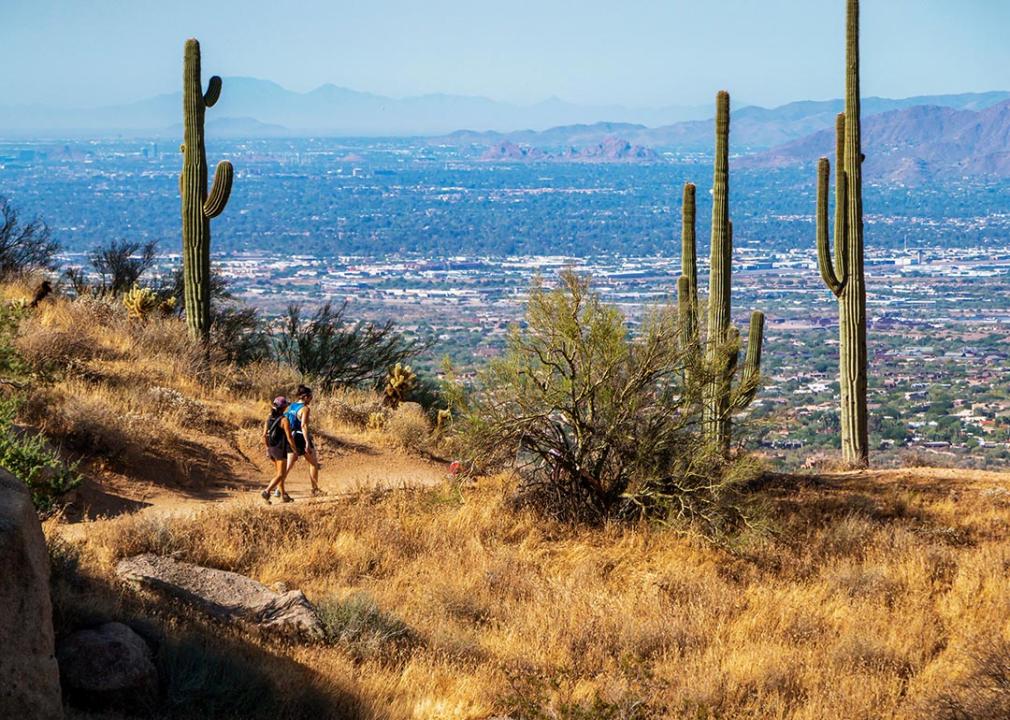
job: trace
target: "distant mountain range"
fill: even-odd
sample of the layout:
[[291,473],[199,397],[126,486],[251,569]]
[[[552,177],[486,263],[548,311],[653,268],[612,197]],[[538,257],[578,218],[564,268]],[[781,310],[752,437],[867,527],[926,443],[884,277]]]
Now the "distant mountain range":
[[[428,136],[441,143],[494,145],[504,141],[556,150],[598,144],[615,134],[634,145],[685,151],[703,151],[711,148],[713,105],[639,109],[616,106],[583,106],[553,98],[537,104],[523,106],[477,97],[438,94],[396,99],[327,84],[307,93],[292,92],[273,82],[252,78],[225,78],[223,96],[208,117],[208,131],[211,135],[256,137],[321,135],[338,136]],[[0,136],[83,135],[122,134],[173,137],[180,134],[181,93],[169,93],[123,105],[86,109],[37,106],[0,107]],[[771,109],[741,105],[733,115],[733,147],[738,153],[775,147],[832,126],[835,114],[842,109],[842,100],[797,102]],[[865,98],[864,116],[924,105],[979,111],[1010,99],[1010,91],[972,94],[915,97],[903,99]]]
[[[863,123],[863,143],[866,159],[864,170],[867,179],[912,184],[941,176],[952,178],[988,176],[1010,177],[1010,101],[1005,101],[978,111],[936,106],[918,106],[884,113],[866,118]],[[820,156],[833,157],[835,143],[833,130],[824,130],[764,153],[740,160],[740,167],[765,168],[800,166],[814,163]]]
[[[713,134],[711,106],[634,109],[617,106],[581,106],[554,98],[534,105],[520,106],[479,97],[433,95],[396,99],[328,85],[300,94],[268,81],[239,77],[226,79],[221,99],[207,118],[210,137],[289,137],[313,135],[375,137],[424,136],[428,143],[466,148],[485,161],[655,162],[663,150],[678,153],[712,152]],[[864,98],[863,113],[868,178],[912,183],[941,174],[1010,176],[1010,92],[996,92],[914,97],[902,99]],[[770,109],[744,105],[732,113],[731,148],[742,157],[740,167],[768,168],[807,164],[833,149],[832,131],[835,115],[843,109],[842,100],[796,102]],[[127,135],[174,138],[181,136],[181,94],[172,92],[125,105],[79,110],[37,106],[0,107],[0,137],[51,137]]]
[[660,161],[660,155],[653,150],[639,145],[633,145],[625,140],[615,136],[610,136],[598,143],[584,147],[569,147],[559,153],[553,153],[540,148],[525,145],[521,146],[509,141],[503,141],[491,147],[480,157],[480,161],[491,162],[495,161],[514,162],[528,161],[533,162],[571,162],[604,163],[623,162],[632,163],[655,162]]
[[[251,78],[225,78],[222,97],[208,117],[208,122],[238,119],[260,123],[265,127],[247,129],[261,135],[412,136],[445,134],[461,127],[504,131],[520,128],[546,129],[553,126],[618,118],[650,126],[711,116],[710,107],[665,107],[648,109],[579,105],[553,98],[531,105],[516,105],[479,97],[436,94],[396,99],[327,84],[307,93],[292,92],[273,82]],[[80,134],[87,135],[115,133],[174,136],[181,114],[181,93],[170,93],[123,105],[90,109],[75,109],[41,106],[0,107],[0,135]],[[225,124],[217,129],[230,132]]]
[[[708,119],[682,122],[651,128],[641,124],[607,122],[562,126],[540,131],[526,130],[504,133],[461,130],[442,137],[430,139],[433,143],[457,145],[492,145],[506,141],[546,149],[554,149],[602,142],[607,137],[617,135],[634,144],[683,152],[711,151],[714,132],[710,111]],[[842,100],[800,101],[771,109],[749,106],[733,111],[731,142],[734,153],[750,153],[778,146],[834,126],[835,116],[845,107]],[[891,111],[922,106],[932,106],[964,110],[983,110],[1010,99],[1010,92],[998,91],[989,93],[915,97],[898,100],[872,97],[863,99],[863,118]]]

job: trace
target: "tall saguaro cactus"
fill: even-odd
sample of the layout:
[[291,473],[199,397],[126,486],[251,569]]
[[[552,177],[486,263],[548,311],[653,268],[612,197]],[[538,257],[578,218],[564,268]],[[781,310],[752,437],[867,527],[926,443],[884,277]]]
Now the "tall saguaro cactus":
[[859,0],[848,0],[847,11],[846,88],[845,112],[838,117],[836,128],[836,202],[834,259],[831,255],[828,226],[828,202],[830,161],[822,157],[818,165],[817,242],[819,268],[826,285],[838,299],[840,344],[840,407],[843,460],[854,465],[867,465],[868,459],[866,297],[865,286],[861,165],[864,159],[861,143],[859,52]]
[[[708,371],[708,386],[704,393],[703,420],[706,433],[712,442],[724,452],[728,451],[731,443],[731,415],[753,401],[759,379],[765,315],[758,311],[752,312],[744,368],[737,390],[732,389],[732,382],[737,370],[739,347],[739,331],[731,325],[731,304],[733,228],[729,218],[729,151],[730,97],[723,90],[717,97],[716,130],[716,150],[714,164],[713,206],[707,328],[703,357]],[[701,357],[697,284],[695,214],[695,185],[688,183],[684,190],[682,242],[682,274],[678,281],[678,303],[682,335],[691,343],[696,343]]]
[[208,194],[208,170],[205,147],[204,124],[206,108],[214,106],[220,95],[222,82],[219,76],[211,76],[205,93],[202,86],[200,47],[197,39],[190,39],[185,42],[183,84],[184,144],[182,145],[183,165],[180,181],[182,223],[185,313],[190,334],[195,339],[207,340],[210,329],[210,276],[210,220],[221,214],[229,200],[233,179],[233,167],[229,161],[221,161],[216,169],[212,188]]

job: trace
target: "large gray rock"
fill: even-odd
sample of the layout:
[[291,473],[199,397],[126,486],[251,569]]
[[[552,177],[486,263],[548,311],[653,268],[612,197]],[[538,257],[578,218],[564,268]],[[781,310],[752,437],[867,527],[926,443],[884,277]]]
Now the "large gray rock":
[[54,639],[49,582],[49,561],[44,536],[27,488],[7,471],[0,469],[0,600],[0,718],[30,718],[44,720],[63,717],[61,694],[57,664],[54,654]]
[[158,688],[158,674],[151,650],[143,638],[126,625],[112,621],[96,628],[77,631],[58,643],[57,654],[63,686],[71,703],[87,707],[115,707],[140,710],[152,707],[156,701]]
[[324,628],[315,610],[301,591],[295,590],[279,593],[256,581],[236,573],[207,568],[152,554],[144,554],[120,561],[116,570],[118,576],[126,581],[162,592],[189,603],[218,619],[227,622],[242,622],[285,637],[302,636],[311,639],[323,639]]

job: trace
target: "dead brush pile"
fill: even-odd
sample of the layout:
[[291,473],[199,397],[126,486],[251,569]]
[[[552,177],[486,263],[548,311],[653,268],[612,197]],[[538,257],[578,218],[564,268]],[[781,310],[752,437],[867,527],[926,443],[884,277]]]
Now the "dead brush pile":
[[333,631],[329,645],[283,649],[284,657],[352,690],[366,718],[695,718],[1004,718],[1009,696],[1005,646],[1010,636],[1010,502],[990,489],[1009,484],[1005,477],[905,470],[876,475],[778,479],[766,488],[777,524],[773,534],[739,537],[733,551],[687,535],[644,525],[610,524],[592,528],[567,526],[508,508],[506,479],[485,479],[474,487],[364,494],[344,503],[277,513],[250,506],[174,522],[133,518],[97,526],[81,549],[88,573],[107,575],[119,557],[141,552],[177,553],[187,560],[246,573],[263,582],[301,588],[322,607]]

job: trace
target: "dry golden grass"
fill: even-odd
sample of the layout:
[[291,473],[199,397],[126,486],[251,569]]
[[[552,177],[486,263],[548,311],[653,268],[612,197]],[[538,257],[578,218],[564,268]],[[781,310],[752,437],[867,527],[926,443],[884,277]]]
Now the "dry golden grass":
[[[670,530],[616,525],[598,529],[572,529],[508,510],[505,478],[483,480],[475,487],[364,494],[345,502],[269,510],[254,504],[210,511],[196,518],[169,520],[143,514],[87,526],[81,546],[71,551],[54,538],[56,622],[61,632],[105,618],[152,622],[165,639],[161,660],[180,685],[212,694],[171,695],[165,715],[234,717],[453,718],[652,718],[1005,718],[1010,701],[1010,478],[979,473],[909,469],[887,473],[772,479],[764,490],[772,533],[741,538],[731,551]],[[131,322],[117,302],[49,299],[20,329],[16,348],[40,373],[26,408],[27,420],[86,457],[119,463],[122,476],[133,478],[154,461],[176,463],[164,477],[185,480],[194,454],[255,448],[269,400],[299,382],[291,371],[266,362],[240,370],[215,363],[209,377],[196,377],[201,357],[176,319]],[[301,588],[322,608],[334,631],[329,645],[287,647],[204,623],[190,611],[122,588],[112,578],[116,559],[140,552],[178,553],[185,559]],[[414,447],[429,428],[414,417],[380,435],[364,429],[379,403],[374,394],[351,391],[317,396],[314,419],[321,436]],[[30,292],[6,285],[0,295],[13,300]]]
[[[292,393],[301,379],[293,369],[267,361],[240,368],[215,360],[206,374],[201,347],[189,340],[184,322],[176,318],[131,319],[119,299],[86,297],[75,300],[54,295],[22,321],[13,344],[21,357],[36,371],[36,379],[28,389],[22,420],[40,430],[74,457],[117,472],[122,478],[174,485],[203,480],[215,464],[223,482],[233,470],[223,466],[221,457],[230,453],[259,453],[261,426],[274,396]],[[354,438],[364,433],[357,414],[380,404],[376,393],[350,390],[317,394],[315,428],[324,435]],[[33,284],[30,280],[0,286],[0,296],[14,300],[23,299]],[[245,468],[244,473],[257,473],[256,468]]]
[[[734,553],[672,531],[645,527],[567,528],[508,511],[503,478],[484,480],[475,488],[402,491],[274,513],[252,505],[173,522],[130,517],[94,528],[82,550],[87,572],[107,577],[116,558],[143,551],[178,552],[186,559],[301,588],[314,600],[365,619],[330,646],[286,648],[283,656],[344,687],[359,699],[352,718],[487,718],[502,712],[525,718],[1003,718],[1010,699],[1010,481],[1003,476],[910,470],[885,473],[772,479],[767,489],[775,532],[741,540]],[[397,627],[407,627],[397,642],[382,640]]]

